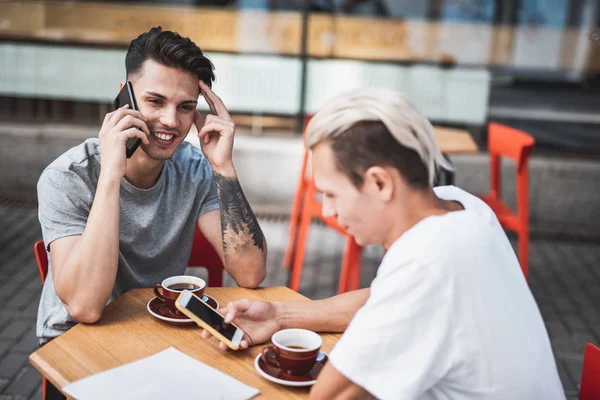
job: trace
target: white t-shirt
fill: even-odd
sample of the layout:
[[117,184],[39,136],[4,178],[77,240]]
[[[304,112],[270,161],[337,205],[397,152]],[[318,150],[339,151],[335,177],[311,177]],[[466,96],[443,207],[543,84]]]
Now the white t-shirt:
[[490,208],[479,199],[456,187],[435,187],[438,198],[459,201],[466,210],[425,218],[397,239],[386,253],[372,284],[368,301],[357,313],[344,334],[330,355],[330,361],[339,372],[380,399],[460,400],[475,399],[504,400],[544,400],[565,399],[549,340],[541,315],[522,273],[517,259],[508,239]]

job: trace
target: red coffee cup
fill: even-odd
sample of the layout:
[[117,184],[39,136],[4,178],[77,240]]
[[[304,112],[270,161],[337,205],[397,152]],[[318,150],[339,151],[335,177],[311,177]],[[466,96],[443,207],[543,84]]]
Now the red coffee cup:
[[322,345],[322,340],[320,336],[314,332],[302,329],[287,329],[276,332],[273,336],[271,340],[273,344],[262,349],[261,359],[268,365],[279,369],[286,374],[300,376],[307,374],[312,368],[316,360]]
[[173,276],[162,281],[162,283],[157,283],[154,287],[154,292],[157,297],[165,301],[170,310],[174,313],[179,315],[182,313],[175,307],[175,302],[183,290],[187,290],[194,293],[198,297],[202,298],[207,283],[202,279],[194,276],[180,275],[182,276]]

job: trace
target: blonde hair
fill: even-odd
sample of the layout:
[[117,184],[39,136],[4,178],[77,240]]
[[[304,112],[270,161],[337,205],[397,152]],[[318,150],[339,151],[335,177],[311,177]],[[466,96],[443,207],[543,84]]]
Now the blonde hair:
[[417,153],[427,170],[429,183],[432,185],[438,168],[442,167],[448,170],[453,170],[452,166],[442,155],[440,150],[435,141],[435,137],[432,125],[417,109],[407,96],[399,92],[386,89],[366,88],[348,90],[341,93],[331,99],[314,114],[307,126],[305,144],[307,148],[311,149],[319,143],[338,137],[346,132],[355,124],[368,121],[381,122],[400,145],[412,150]]

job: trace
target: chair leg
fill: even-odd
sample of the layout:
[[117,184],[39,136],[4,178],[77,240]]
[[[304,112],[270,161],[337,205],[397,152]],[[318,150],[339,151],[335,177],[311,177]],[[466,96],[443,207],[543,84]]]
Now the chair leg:
[[298,186],[296,189],[290,217],[290,225],[287,248],[284,254],[283,263],[283,267],[288,270],[291,266],[293,261],[298,231],[298,224],[301,218],[301,214],[305,192],[309,182],[307,182],[306,177],[308,158],[308,154],[305,150],[303,157],[302,165],[298,182]]
[[43,384],[42,393],[42,398],[45,400],[68,400],[68,398],[61,393],[52,383],[43,378],[42,386]]
[[295,249],[297,244],[298,226],[301,217],[300,214],[302,206],[303,194],[303,184],[302,187],[298,189],[295,197],[290,216],[290,224],[289,228],[288,241],[284,255],[282,264],[285,269],[289,269],[292,265]]
[[358,289],[360,282],[360,269],[362,249],[351,236],[347,236],[346,247],[344,253],[338,289],[338,294],[345,293],[345,292]]
[[357,244],[354,239],[352,242],[352,252],[353,256],[352,256],[355,261],[353,264],[353,268],[350,273],[349,284],[347,291],[350,291],[359,289],[360,285],[361,267],[362,247]]
[[526,280],[528,280],[528,258],[529,253],[528,249],[529,241],[529,236],[528,231],[520,231],[518,240],[519,254],[519,261],[521,265],[522,270]]
[[294,261],[292,267],[290,285],[291,289],[298,292],[299,290],[304,260],[306,243],[312,220],[312,216],[307,212],[302,214],[302,216],[295,248]]

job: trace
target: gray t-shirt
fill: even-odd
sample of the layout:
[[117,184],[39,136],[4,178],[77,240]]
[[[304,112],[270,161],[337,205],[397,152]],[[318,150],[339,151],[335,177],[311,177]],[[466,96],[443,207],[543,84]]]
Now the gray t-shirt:
[[[156,185],[149,189],[137,189],[124,178],[121,183],[119,257],[116,281],[109,302],[117,298],[132,288],[151,287],[167,277],[184,273],[190,255],[196,223],[200,215],[219,208],[217,193],[211,166],[200,150],[187,142],[182,142],[170,160],[166,161]],[[39,218],[46,247],[58,238],[83,234],[94,199],[100,171],[99,139],[88,139],[83,143],[69,150],[58,158],[43,171],[38,183]],[[43,289],[37,318],[37,335],[42,343],[63,333],[78,322],[69,314],[55,292],[51,264],[49,263],[48,273]],[[83,257],[102,257],[102,254],[90,254]]]

